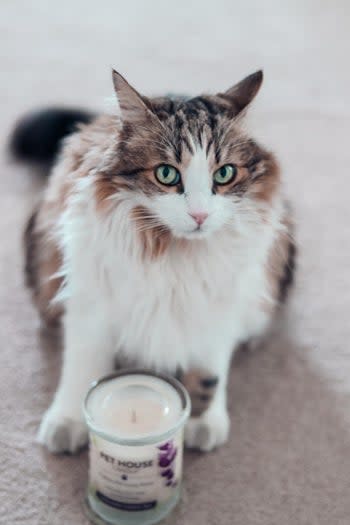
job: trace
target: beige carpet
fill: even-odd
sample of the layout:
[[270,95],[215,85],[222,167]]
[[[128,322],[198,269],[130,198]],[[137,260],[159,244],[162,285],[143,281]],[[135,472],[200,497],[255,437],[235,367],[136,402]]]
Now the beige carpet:
[[[298,282],[284,324],[260,351],[237,355],[230,382],[230,409],[232,416],[232,434],[228,445],[208,455],[187,454],[185,460],[185,490],[182,503],[167,525],[349,525],[350,519],[350,399],[349,357],[350,169],[350,68],[350,6],[348,0],[265,0],[137,1],[29,0],[2,0],[0,6],[0,55],[1,139],[4,144],[15,118],[25,110],[55,102],[101,108],[111,94],[110,65],[114,65],[145,93],[177,92],[194,93],[207,89],[222,90],[259,66],[265,69],[266,81],[255,111],[255,126],[263,140],[274,147],[282,161],[287,189],[293,200],[297,216],[300,251]],[[60,354],[50,340],[40,345],[37,319],[22,283],[21,228],[41,185],[40,180],[8,162],[2,154],[0,185],[0,296],[0,400],[1,404],[0,523],[6,525],[83,525],[82,501],[87,473],[86,452],[77,457],[51,457],[33,442],[40,418],[50,399],[58,377]]]

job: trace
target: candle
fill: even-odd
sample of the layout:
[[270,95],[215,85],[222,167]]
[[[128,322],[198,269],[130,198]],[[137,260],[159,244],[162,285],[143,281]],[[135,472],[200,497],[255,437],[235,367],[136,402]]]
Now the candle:
[[164,518],[176,504],[180,496],[182,472],[183,440],[183,429],[190,412],[189,396],[183,386],[174,378],[146,371],[136,371],[125,370],[96,382],[89,391],[85,400],[84,409],[85,418],[90,431],[90,462],[87,498],[89,509],[89,517],[96,523],[102,523],[126,525],[149,525],[157,522]]

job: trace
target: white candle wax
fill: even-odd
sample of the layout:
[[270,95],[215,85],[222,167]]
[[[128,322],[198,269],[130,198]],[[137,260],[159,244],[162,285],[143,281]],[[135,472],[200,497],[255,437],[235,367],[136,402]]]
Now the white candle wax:
[[179,497],[182,472],[183,427],[190,410],[188,396],[181,385],[174,379],[149,373],[123,371],[113,376],[102,380],[89,391],[85,404],[85,416],[90,429],[90,464],[88,500],[95,517],[103,518],[106,523],[119,524],[140,524],[144,525],[155,523],[164,517],[176,503]]

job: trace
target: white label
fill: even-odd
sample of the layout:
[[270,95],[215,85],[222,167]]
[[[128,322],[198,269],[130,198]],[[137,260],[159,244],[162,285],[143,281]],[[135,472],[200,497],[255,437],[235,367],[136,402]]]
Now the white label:
[[182,430],[167,441],[153,445],[129,447],[112,443],[92,434],[90,441],[90,470],[89,489],[93,497],[110,507],[126,511],[147,510],[153,508],[172,497],[181,480],[182,470],[182,455],[183,441]]

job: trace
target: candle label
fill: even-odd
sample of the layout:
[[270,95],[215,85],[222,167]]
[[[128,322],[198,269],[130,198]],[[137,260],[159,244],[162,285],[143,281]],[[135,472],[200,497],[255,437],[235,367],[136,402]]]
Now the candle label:
[[172,497],[181,477],[182,463],[182,430],[170,440],[156,445],[148,445],[137,447],[124,446],[109,442],[95,435],[90,436],[90,471],[89,490],[92,495],[107,506],[126,511],[149,510]]

